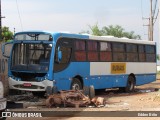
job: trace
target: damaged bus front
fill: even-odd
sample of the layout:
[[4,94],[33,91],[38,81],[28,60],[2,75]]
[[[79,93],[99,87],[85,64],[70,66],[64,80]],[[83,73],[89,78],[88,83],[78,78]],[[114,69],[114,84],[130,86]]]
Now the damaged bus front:
[[[52,34],[45,32],[21,32],[16,34],[15,33],[14,40],[9,44],[13,44],[13,46],[11,52],[9,56],[9,65],[8,69],[9,81],[9,87],[10,89],[19,90],[38,92],[39,91],[45,91],[49,88],[52,88],[53,86],[52,74],[48,73],[52,71],[52,66],[51,62],[54,56],[50,53],[54,52],[54,48],[53,50],[54,44]],[[5,57],[5,46],[9,43],[7,43],[3,45],[3,53]]]

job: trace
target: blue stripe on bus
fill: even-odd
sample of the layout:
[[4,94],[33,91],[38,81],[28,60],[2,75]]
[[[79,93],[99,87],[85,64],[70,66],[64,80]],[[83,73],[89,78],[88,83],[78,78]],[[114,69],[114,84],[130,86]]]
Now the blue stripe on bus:
[[[83,76],[83,80],[84,86],[87,86],[94,85],[94,88],[97,89],[101,89],[117,87],[125,87],[127,83],[128,77],[128,75],[127,74],[121,75],[98,75],[90,76],[90,66],[89,62],[72,62],[66,69],[60,72],[54,73],[54,79],[56,82],[56,86],[58,89],[59,90],[69,90],[71,86],[72,77],[75,77],[77,75]],[[150,74],[137,74],[135,75],[136,79],[136,86],[141,85],[152,82],[156,80],[156,74],[154,73]]]
[[[104,75],[102,76],[90,76],[90,81],[91,85],[94,85],[95,89],[103,89],[107,88],[122,87],[126,87],[127,82],[128,78],[128,75]],[[136,86],[137,86],[149,83],[155,81],[156,81],[156,77],[155,73],[151,74],[141,74],[135,75],[136,79]]]

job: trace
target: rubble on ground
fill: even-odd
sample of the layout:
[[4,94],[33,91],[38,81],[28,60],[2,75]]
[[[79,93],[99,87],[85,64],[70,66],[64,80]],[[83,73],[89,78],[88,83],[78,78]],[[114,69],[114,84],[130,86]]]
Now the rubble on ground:
[[50,95],[46,101],[46,106],[50,108],[53,107],[61,107],[59,106],[68,107],[77,107],[75,108],[82,107],[86,107],[90,105],[95,105],[96,107],[100,107],[104,106],[105,102],[104,98],[100,97],[95,97],[91,99],[87,96],[83,94],[83,91],[79,90],[69,90],[67,91],[61,91],[59,92],[61,93],[57,94]]
[[27,94],[14,95],[9,96],[8,99],[11,101],[21,101],[25,100],[30,101],[31,100],[35,102],[39,100],[35,97],[34,97],[32,93],[25,93]]

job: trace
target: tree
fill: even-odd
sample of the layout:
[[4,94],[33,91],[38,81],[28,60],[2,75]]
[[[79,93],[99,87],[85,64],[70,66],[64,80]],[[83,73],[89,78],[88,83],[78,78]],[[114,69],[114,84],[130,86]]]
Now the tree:
[[128,32],[125,31],[124,28],[120,27],[122,26],[117,25],[113,26],[114,25],[107,26],[109,27],[105,26],[101,28],[103,29],[99,29],[98,24],[96,24],[92,26],[89,25],[90,31],[92,32],[86,31],[88,32],[84,32],[82,33],[86,33],[90,34],[89,33],[93,35],[102,36],[106,36],[108,35],[121,38],[121,37],[125,37],[131,39],[141,39],[141,36],[139,35],[135,35],[134,31]]
[[124,30],[121,26],[117,25],[115,26],[111,25],[107,27],[105,25],[102,29],[103,35],[111,35],[117,37],[124,37],[123,32],[124,34]]
[[91,34],[93,35],[102,36],[103,34],[102,30],[99,29],[98,24],[96,24],[92,26],[89,25],[89,27],[92,32]]
[[12,32],[8,29],[10,28],[5,26],[3,27],[2,28],[2,40],[6,41],[11,40],[13,36],[13,32]]
[[125,32],[123,33],[123,37],[126,37],[130,39],[141,39],[141,36],[139,35],[135,35],[134,31],[130,31],[132,32]]
[[90,34],[98,36],[102,36],[103,35],[101,30],[99,28],[97,22],[96,24],[92,26],[90,25],[88,25],[90,29],[90,32],[89,30],[80,32],[80,34]]

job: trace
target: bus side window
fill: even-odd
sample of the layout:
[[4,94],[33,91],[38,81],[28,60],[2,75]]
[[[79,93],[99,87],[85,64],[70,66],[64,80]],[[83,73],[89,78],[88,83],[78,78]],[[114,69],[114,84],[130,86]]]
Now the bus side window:
[[116,43],[112,43],[113,53],[113,61],[118,62],[122,62],[126,61],[125,56],[125,44],[123,43],[118,43],[114,42]]
[[147,45],[145,46],[146,56],[146,61],[149,62],[155,62],[156,60],[156,51],[155,46],[151,45]]
[[83,41],[81,40],[77,40],[76,42],[75,40],[75,44],[74,47],[75,45],[75,50],[74,54],[76,62],[77,61],[86,61],[86,44],[84,40]]
[[88,56],[87,54],[88,58],[88,61],[98,61],[98,43],[95,41],[88,41],[87,44],[88,42],[87,46],[88,44]]
[[59,49],[61,51],[62,55],[62,58],[59,62],[58,59],[58,47],[56,47],[55,55],[54,66],[54,71],[57,72],[55,71],[60,71],[66,68],[68,65],[70,61],[71,57],[71,48],[69,47],[60,46]]
[[143,45],[139,45],[138,48],[139,60],[139,62],[145,62],[146,60],[145,50],[145,46]]
[[111,43],[107,42],[100,42],[100,61],[111,61],[112,59],[111,47]]
[[126,44],[127,60],[129,62],[137,62],[138,60],[138,52],[137,45],[135,44]]

